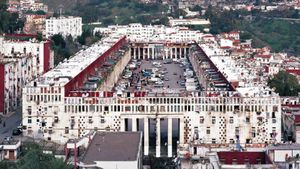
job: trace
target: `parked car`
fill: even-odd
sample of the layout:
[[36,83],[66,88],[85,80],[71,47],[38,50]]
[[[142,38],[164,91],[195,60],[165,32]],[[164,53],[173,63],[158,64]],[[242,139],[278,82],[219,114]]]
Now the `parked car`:
[[22,134],[22,130],[18,128],[17,129],[13,129],[12,134],[12,135],[16,136]]

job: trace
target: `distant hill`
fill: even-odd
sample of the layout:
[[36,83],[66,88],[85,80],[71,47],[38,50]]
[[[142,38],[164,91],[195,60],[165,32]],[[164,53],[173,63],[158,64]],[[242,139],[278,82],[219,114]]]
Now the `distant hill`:
[[75,7],[78,2],[80,5],[84,5],[90,0],[40,0],[47,5],[48,5],[50,11],[56,12],[54,11],[59,11],[59,9],[61,6],[64,11],[68,11]]
[[63,9],[62,13],[66,15],[81,16],[84,23],[97,22],[102,22],[103,26],[114,24],[126,24],[134,22],[138,22],[143,24],[147,24],[162,23],[166,24],[168,20],[166,14],[167,7],[159,3],[151,4],[144,4],[137,0],[41,0],[49,6],[49,11],[59,12],[60,7]]

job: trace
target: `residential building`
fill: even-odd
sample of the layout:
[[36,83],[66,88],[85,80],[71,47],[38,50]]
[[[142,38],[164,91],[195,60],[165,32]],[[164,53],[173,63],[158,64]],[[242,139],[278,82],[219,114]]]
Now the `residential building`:
[[[193,143],[227,145],[238,143],[244,146],[264,145],[281,142],[281,100],[277,93],[266,86],[265,79],[259,75],[260,69],[253,67],[254,63],[231,55],[229,50],[221,48],[216,37],[189,30],[184,27],[144,26],[136,24],[121,26],[113,26],[106,28],[100,28],[96,31],[106,32],[105,38],[88,48],[79,52],[69,59],[61,63],[55,68],[25,86],[23,92],[23,124],[28,128],[23,132],[26,136],[39,137],[61,143],[65,143],[70,139],[82,138],[95,130],[115,132],[135,131],[144,131],[144,155],[154,154],[148,147],[155,148],[155,156],[160,158],[162,153],[172,158],[175,146]],[[161,134],[162,126],[167,126],[167,139],[163,141]],[[162,82],[162,71],[170,80]],[[156,139],[155,146],[149,144],[152,139]],[[179,131],[176,138],[172,128]],[[155,127],[154,138],[152,133],[151,126]],[[149,66],[150,59],[154,67]],[[184,83],[181,87],[182,78]],[[186,32],[187,36],[183,36]]]
[[78,36],[80,36],[82,33],[82,19],[81,17],[77,17],[69,16],[67,17],[56,17],[58,18],[52,17],[46,20],[46,36],[47,38],[52,36],[55,34],[60,34],[65,37],[66,37],[69,35],[70,35],[75,38]]
[[39,42],[33,39],[29,41],[25,41],[7,40],[3,38],[5,37],[0,37],[0,91],[0,113],[5,116],[10,114],[14,112],[21,102],[22,89],[24,85],[51,69],[53,66],[53,52],[50,48],[50,41],[43,41]]

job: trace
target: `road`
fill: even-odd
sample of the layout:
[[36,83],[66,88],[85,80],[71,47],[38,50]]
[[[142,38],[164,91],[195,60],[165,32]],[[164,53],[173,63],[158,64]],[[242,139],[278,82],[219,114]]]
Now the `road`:
[[[12,130],[16,128],[21,124],[22,118],[21,108],[20,108],[13,114],[9,117],[2,117],[2,122],[0,124],[0,141],[4,141],[2,140],[5,139],[3,138],[12,136]],[[4,127],[3,123],[4,124],[5,122],[5,127]]]

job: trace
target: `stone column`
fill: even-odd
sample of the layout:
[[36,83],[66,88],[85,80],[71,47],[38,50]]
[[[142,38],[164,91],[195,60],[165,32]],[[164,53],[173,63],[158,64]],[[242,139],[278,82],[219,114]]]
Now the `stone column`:
[[179,123],[180,127],[179,125],[180,130],[179,128],[180,131],[179,136],[179,144],[183,144],[184,142],[184,119],[182,118],[178,119],[181,121]]
[[120,131],[123,132],[125,131],[125,119],[124,118],[120,118]]
[[182,48],[180,46],[179,50],[180,48],[180,52],[179,57],[182,58]]
[[161,140],[160,127],[160,118],[157,118],[156,121],[156,157],[160,157],[160,153],[161,147],[160,148],[161,144]]
[[140,48],[136,48],[138,49],[138,59],[141,59],[141,52]]
[[175,58],[178,58],[177,47],[175,47]]
[[[155,55],[154,47],[152,47],[152,59],[154,59]],[[150,59],[150,58],[149,57],[149,59]]]
[[171,49],[171,53],[169,54],[171,54],[170,58],[173,59],[173,47],[169,48]]
[[137,131],[137,119],[136,118],[132,118],[132,131],[135,132]]
[[133,58],[136,59],[136,48],[134,46],[133,51]]
[[149,155],[149,120],[146,116],[144,119],[144,155]]
[[172,118],[168,118],[168,157],[172,157]]
[[184,57],[187,57],[187,48],[184,48]]

